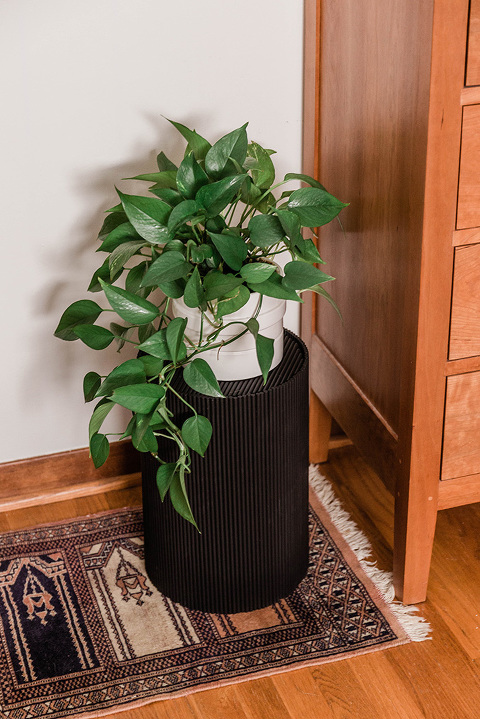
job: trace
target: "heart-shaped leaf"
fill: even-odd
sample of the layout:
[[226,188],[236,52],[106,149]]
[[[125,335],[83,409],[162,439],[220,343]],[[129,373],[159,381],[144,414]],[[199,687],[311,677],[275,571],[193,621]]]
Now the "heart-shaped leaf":
[[98,304],[90,300],[80,300],[73,303],[65,310],[53,335],[63,340],[72,341],[79,338],[72,330],[77,326],[83,324],[93,324],[103,310]]
[[204,279],[203,284],[205,292],[205,299],[208,301],[220,298],[226,295],[237,287],[242,283],[242,279],[237,277],[230,273],[224,274],[215,270],[213,270],[208,273]]
[[106,399],[102,399],[96,406],[92,414],[89,424],[89,440],[91,440],[92,436],[99,431],[106,417],[113,408],[114,404],[110,400]]
[[233,199],[248,175],[237,175],[220,180],[204,186],[199,189],[195,198],[199,205],[204,208],[207,216],[212,218],[220,213]]
[[124,243],[141,239],[140,236],[130,222],[123,222],[123,223],[114,228],[104,239],[97,252],[111,252]]
[[143,342],[138,347],[139,350],[159,359],[166,360],[170,360],[172,359],[170,351],[168,347],[166,336],[166,329],[162,329],[154,334]]
[[297,214],[303,226],[314,227],[325,225],[337,216],[343,207],[348,206],[340,201],[323,189],[315,187],[302,188],[293,192],[287,205],[288,209]]
[[188,446],[203,457],[209,444],[212,434],[212,426],[209,420],[205,417],[201,415],[195,415],[189,418],[183,423],[181,431],[183,439]]
[[260,334],[257,334],[256,339],[256,351],[257,357],[262,373],[264,384],[266,383],[269,371],[273,360],[274,352],[274,339],[266,337]]
[[98,468],[104,464],[108,457],[110,449],[108,440],[105,435],[96,433],[90,438],[90,454],[96,468]]
[[187,141],[189,147],[197,160],[203,160],[211,146],[211,144],[204,138],[198,134],[195,130],[191,130],[183,124],[169,120],[168,120],[182,135]]
[[193,267],[187,262],[182,254],[175,250],[164,252],[151,264],[142,281],[141,286],[151,286],[155,285],[160,286],[161,283],[173,281],[187,276]]
[[158,442],[151,427],[146,427],[145,431],[140,434],[137,428],[137,424],[134,425],[132,433],[132,445],[139,451],[145,453],[153,453],[158,452]]
[[126,276],[125,283],[125,289],[131,293],[136,294],[139,292],[143,278],[146,272],[148,265],[147,261],[143,261],[136,265],[129,270]]
[[130,222],[141,237],[145,238],[149,243],[157,244],[165,242],[168,234],[167,225],[169,215],[171,211],[171,207],[160,199],[140,196],[127,195],[117,190],[123,206]]
[[196,358],[186,365],[183,371],[183,378],[187,385],[198,392],[205,395],[216,397],[222,397],[224,396],[216,379],[214,372],[206,361],[201,358]]
[[176,463],[167,463],[159,466],[156,475],[156,481],[157,487],[162,501],[162,503],[170,487],[177,466]]
[[166,329],[166,341],[173,362],[176,363],[182,360],[186,357],[186,347],[184,341],[184,336],[187,323],[187,319],[177,317],[170,321]]
[[169,238],[173,238],[177,229],[189,221],[194,221],[199,219],[202,217],[203,211],[199,206],[195,200],[191,199],[192,200],[185,200],[177,205],[172,211],[168,221]]
[[184,476],[185,469],[182,466],[179,471],[173,475],[169,490],[169,496],[173,506],[178,513],[185,519],[191,523],[198,531],[198,527],[196,523],[191,509],[186,490]]
[[244,280],[250,283],[258,283],[262,282],[272,275],[276,270],[275,266],[264,262],[255,262],[242,266],[240,273]]
[[198,267],[196,266],[186,285],[183,299],[187,307],[194,308],[199,307],[203,304],[205,295]]
[[312,177],[308,175],[300,173],[287,173],[284,178],[284,181],[295,180],[299,180],[306,183],[313,187],[318,188],[327,192],[324,186],[319,182]]
[[275,179],[275,169],[273,163],[265,149],[255,142],[251,142],[248,146],[248,150],[247,152],[248,158],[254,159],[254,164],[251,165],[250,169],[253,181],[256,187],[264,190],[270,187],[273,183]]
[[260,294],[280,299],[302,302],[301,298],[297,294],[293,289],[282,284],[282,278],[276,271],[266,280],[260,283],[247,283],[252,292],[259,292]]
[[123,320],[132,324],[141,325],[149,323],[159,315],[159,310],[154,304],[132,293],[99,280],[107,299],[111,306]]
[[220,234],[209,232],[212,241],[221,256],[229,266],[234,270],[239,271],[248,254],[248,248],[244,240],[240,237],[230,232]]
[[143,355],[138,358],[141,362],[144,368],[147,377],[157,377],[163,369],[164,364],[163,360],[150,355]]
[[96,393],[96,397],[111,395],[115,389],[119,387],[136,384],[140,384],[145,382],[146,378],[144,367],[140,359],[131,359],[124,362],[112,370],[103,382],[101,386]]
[[176,179],[176,168],[175,170],[161,171],[157,173],[152,173],[142,174],[129,179],[146,181],[155,183],[155,189],[170,189],[177,190]]
[[265,215],[261,214],[253,217],[250,221],[248,226],[250,233],[250,241],[256,246],[262,248],[267,248],[282,241],[285,234],[279,219],[274,215]]
[[85,324],[83,325],[77,325],[73,330],[76,335],[88,346],[93,349],[98,350],[104,349],[111,344],[115,337],[113,333],[107,329],[96,325]]
[[122,211],[108,214],[103,223],[98,235],[98,240],[102,241],[118,226],[123,223],[127,222],[127,217],[122,208]]
[[209,176],[216,180],[220,179],[235,172],[235,165],[228,160],[232,158],[237,162],[239,166],[242,166],[247,154],[247,148],[248,142],[246,130],[248,123],[222,137],[210,148],[205,158],[205,169]]
[[320,285],[318,285],[308,288],[308,290],[316,293],[324,297],[334,309],[343,321],[343,318],[340,310],[336,303],[328,292]]
[[177,172],[177,166],[167,157],[163,151],[157,155],[157,165],[160,172],[167,171],[172,171]]
[[89,402],[94,398],[96,393],[100,386],[102,381],[101,377],[98,373],[94,372],[90,372],[85,375],[83,382],[83,390],[84,394],[85,402]]
[[134,240],[123,243],[113,250],[109,258],[109,269],[110,275],[109,279],[113,282],[115,278],[119,276],[118,274],[123,268],[126,262],[133,256],[139,252],[140,248],[145,247],[145,241],[141,240]]
[[324,282],[333,280],[334,278],[315,267],[309,263],[301,261],[293,261],[286,264],[284,270],[284,276],[282,283],[286,288],[297,290],[302,290]]
[[124,407],[134,412],[142,414],[147,414],[154,410],[160,401],[165,395],[165,390],[162,386],[155,384],[146,384],[145,383],[120,387],[114,390],[111,401]]
[[193,153],[189,153],[181,163],[177,173],[177,186],[179,190],[185,198],[190,199],[194,198],[198,190],[204,185],[208,184],[209,180],[208,177],[200,165],[196,160]]
[[219,318],[227,316],[232,313],[237,311],[243,307],[249,300],[251,295],[250,291],[242,284],[237,287],[218,301],[215,314]]
[[87,289],[90,292],[98,292],[103,291],[99,281],[101,279],[107,282],[114,282],[121,275],[123,271],[123,267],[121,267],[116,271],[112,277],[110,273],[109,258],[107,258],[101,266],[94,273]]

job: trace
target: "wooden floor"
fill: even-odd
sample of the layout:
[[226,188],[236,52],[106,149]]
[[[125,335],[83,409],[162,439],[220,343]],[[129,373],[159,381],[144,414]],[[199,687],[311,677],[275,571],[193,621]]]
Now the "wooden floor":
[[[441,511],[438,518],[428,601],[420,606],[420,612],[433,626],[433,639],[307,669],[296,670],[219,689],[199,692],[180,699],[162,701],[112,715],[124,719],[344,719],[480,719],[480,504]],[[381,569],[390,569],[391,563],[393,501],[374,474],[363,462],[353,447],[343,447],[331,451],[329,462],[321,466],[324,473],[334,484],[346,508],[371,540]],[[141,503],[140,487],[129,488],[63,502],[0,513],[0,531]]]

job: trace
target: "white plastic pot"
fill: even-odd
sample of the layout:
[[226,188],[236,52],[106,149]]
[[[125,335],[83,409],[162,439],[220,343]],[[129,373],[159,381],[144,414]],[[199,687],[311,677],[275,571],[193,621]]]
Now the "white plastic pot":
[[[246,332],[243,336],[220,349],[212,349],[201,353],[201,358],[208,362],[218,380],[242,380],[258,376],[262,374],[256,355],[255,339],[250,332]],[[283,318],[286,307],[286,301],[263,296],[262,305],[257,320],[259,324],[259,333],[274,340],[274,355],[271,368],[277,367],[283,356]],[[181,298],[172,301],[171,306],[173,316],[187,318],[186,336],[196,344],[200,336],[201,312],[196,308],[188,308]],[[236,312],[225,316],[222,321],[224,325],[237,321],[245,322],[251,318],[255,311],[260,297],[259,293],[253,293],[246,305]],[[240,324],[235,324],[221,330],[216,342],[229,340],[245,328]],[[203,330],[204,339],[218,328],[218,324],[214,327],[205,320]],[[208,315],[210,320],[214,322],[213,316]]]

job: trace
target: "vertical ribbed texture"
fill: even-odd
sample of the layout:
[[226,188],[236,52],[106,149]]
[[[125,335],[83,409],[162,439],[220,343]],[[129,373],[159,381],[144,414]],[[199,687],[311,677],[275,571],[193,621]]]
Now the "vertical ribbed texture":
[[[175,512],[168,498],[161,504],[155,481],[158,464],[150,455],[144,455],[143,483],[146,567],[151,580],[168,597],[190,608],[213,612],[231,613],[251,610],[266,606],[291,593],[306,574],[308,559],[308,364],[307,351],[302,341],[286,331],[284,360],[273,372],[264,388],[260,379],[220,383],[227,398],[219,399],[197,394],[179,380],[177,386],[199,413],[208,417],[214,427],[212,440],[204,459],[193,453],[192,474],[187,477],[187,489],[201,535]],[[171,406],[179,424],[192,413],[176,400]],[[174,444],[165,442],[161,447],[162,456],[172,462],[176,459]]]

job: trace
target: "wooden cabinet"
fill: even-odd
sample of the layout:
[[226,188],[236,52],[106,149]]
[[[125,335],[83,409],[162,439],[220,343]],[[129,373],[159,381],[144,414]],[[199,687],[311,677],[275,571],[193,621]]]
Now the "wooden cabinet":
[[398,596],[410,604],[425,599],[437,510],[480,500],[480,0],[341,0],[305,0],[305,171],[316,176],[334,195],[351,204],[342,212],[342,228],[335,222],[320,230],[320,252],[335,280],[330,289],[343,314],[342,323],[329,305],[318,298],[303,311],[302,332],[311,350],[311,449],[313,462],[325,459],[330,419],[333,415],[395,495],[394,579]]

